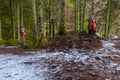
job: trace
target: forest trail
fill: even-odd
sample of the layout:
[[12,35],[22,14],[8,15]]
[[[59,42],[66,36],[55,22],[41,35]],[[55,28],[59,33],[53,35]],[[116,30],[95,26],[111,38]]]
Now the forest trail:
[[16,55],[11,53],[7,54],[0,54],[0,80],[76,80],[80,79],[85,80],[97,80],[95,79],[102,80],[119,80],[120,78],[120,41],[118,40],[109,40],[107,41],[101,40],[102,44],[102,48],[101,48],[98,50],[90,50],[76,49],[72,49],[68,51],[58,52],[51,52],[47,53],[43,50],[41,51],[33,52],[25,51],[26,54],[29,54],[27,55]]
[[[120,0],[0,0],[0,80],[120,80]],[[9,45],[21,45],[19,46],[7,46]],[[32,51],[34,47],[37,51]],[[115,40],[108,40],[113,39]],[[41,48],[43,49],[38,49]]]
[[26,49],[20,46],[1,46],[0,49],[0,54],[7,54],[11,53],[9,54],[20,55],[26,55],[25,52],[30,50],[28,49]]

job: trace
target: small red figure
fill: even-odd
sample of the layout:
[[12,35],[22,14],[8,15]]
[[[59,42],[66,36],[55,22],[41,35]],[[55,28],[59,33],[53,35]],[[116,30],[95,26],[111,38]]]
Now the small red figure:
[[93,34],[97,33],[96,32],[96,21],[94,16],[92,15],[89,19],[88,24],[89,22],[88,27],[88,33]]
[[20,32],[21,36],[25,36],[26,34],[26,32]]
[[25,29],[22,25],[20,28],[20,34],[21,36],[25,36],[26,34]]

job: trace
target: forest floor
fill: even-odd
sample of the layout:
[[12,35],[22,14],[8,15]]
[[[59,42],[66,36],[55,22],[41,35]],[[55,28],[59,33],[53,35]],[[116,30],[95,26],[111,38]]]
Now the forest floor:
[[103,40],[98,37],[94,35],[90,35],[86,33],[77,34],[75,33],[70,33],[70,34],[64,37],[58,37],[51,40],[47,43],[47,46],[45,46],[45,49],[40,51],[32,52],[29,50],[21,48],[17,46],[1,47],[0,50],[0,80],[120,80],[120,40]]

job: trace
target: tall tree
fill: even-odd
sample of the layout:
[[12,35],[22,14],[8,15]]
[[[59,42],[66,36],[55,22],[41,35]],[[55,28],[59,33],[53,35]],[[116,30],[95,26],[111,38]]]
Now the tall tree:
[[11,13],[11,22],[12,32],[13,38],[14,40],[16,36],[14,23],[14,13],[13,8],[13,4],[12,0],[9,0],[10,9]]
[[79,20],[79,15],[80,17],[79,10],[79,0],[75,0],[75,30],[78,30],[80,21]]
[[0,19],[0,39],[2,39],[2,35],[1,26],[1,17]]
[[52,35],[52,28],[51,24],[52,20],[51,22],[52,16],[52,0],[49,0],[49,36],[51,39]]
[[94,0],[92,0],[92,15],[94,15]]
[[45,36],[43,35],[44,33],[42,27],[42,0],[38,0],[38,28],[40,32],[40,43],[43,38]]
[[112,15],[111,16],[112,8],[112,0],[108,0],[110,1],[109,4],[109,14],[108,25],[107,38],[109,38],[109,34],[111,26],[111,25],[112,21],[111,23],[112,17],[111,19]]
[[38,37],[38,33],[37,22],[36,9],[36,0],[32,0],[32,4],[33,16],[33,20],[34,32],[35,39],[39,38]]
[[19,9],[20,11],[19,7],[20,9],[19,4],[17,4],[17,35],[18,33],[17,39],[20,40],[20,12]]
[[83,17],[82,21],[83,19],[82,26],[82,32],[84,28],[85,16],[86,12],[86,8],[87,0],[84,0],[84,4],[83,11]]
[[110,7],[110,0],[108,0],[107,5],[106,18],[105,23],[106,21],[105,28],[105,36],[103,37],[107,38],[108,34],[107,35],[108,31],[108,27],[109,29],[108,23],[109,25],[109,19]]
[[75,0],[75,12],[74,10],[75,14],[75,32],[77,29],[77,13],[76,15],[77,11],[77,0]]
[[60,19],[61,17],[60,22],[59,34],[61,35],[65,34],[66,30],[65,29],[65,0],[61,0],[61,14]]
[[42,0],[38,0],[38,25],[40,29],[40,32],[42,32]]
[[80,0],[80,17],[79,15],[80,19],[80,29],[83,30],[82,21],[82,0]]
[[23,19],[23,8],[24,4],[23,6],[23,0],[21,0],[20,3],[20,26],[24,26]]

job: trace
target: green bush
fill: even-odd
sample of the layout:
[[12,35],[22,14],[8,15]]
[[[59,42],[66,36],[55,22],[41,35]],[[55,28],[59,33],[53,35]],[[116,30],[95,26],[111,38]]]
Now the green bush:
[[6,43],[6,41],[2,39],[0,41],[0,46],[4,46]]

